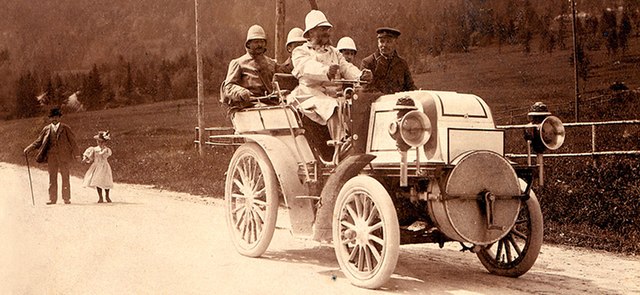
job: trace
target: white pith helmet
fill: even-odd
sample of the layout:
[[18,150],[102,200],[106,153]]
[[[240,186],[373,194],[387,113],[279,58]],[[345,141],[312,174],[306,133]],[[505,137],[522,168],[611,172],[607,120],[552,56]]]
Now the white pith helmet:
[[245,43],[245,47],[248,41],[261,39],[262,40],[267,40],[265,31],[264,30],[261,26],[257,25],[253,25],[248,29],[247,33],[247,37]]
[[357,52],[357,49],[355,43],[352,38],[348,37],[344,37],[340,39],[337,44],[337,50],[343,50],[347,49],[348,50],[352,50]]
[[317,10],[312,10],[306,15],[305,20],[305,29],[303,34],[306,38],[307,33],[312,29],[321,26],[333,27],[332,26],[328,21],[325,15],[321,11]]
[[304,42],[308,41],[303,37],[303,30],[299,28],[295,27],[289,31],[287,39],[286,45],[287,47],[290,43],[299,42]]

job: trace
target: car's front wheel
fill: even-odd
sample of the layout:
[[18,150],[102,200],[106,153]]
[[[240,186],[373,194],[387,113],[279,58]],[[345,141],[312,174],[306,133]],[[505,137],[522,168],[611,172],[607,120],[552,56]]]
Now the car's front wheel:
[[400,240],[399,225],[394,205],[385,188],[374,178],[364,175],[360,175],[349,180],[342,188],[337,198],[334,211],[333,226],[333,241],[336,255],[341,268],[346,277],[356,286],[373,289],[381,286],[388,280],[395,269],[398,257]]

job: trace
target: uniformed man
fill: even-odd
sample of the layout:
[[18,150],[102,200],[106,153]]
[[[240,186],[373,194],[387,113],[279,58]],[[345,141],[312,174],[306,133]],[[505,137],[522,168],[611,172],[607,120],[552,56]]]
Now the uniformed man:
[[[265,55],[267,42],[264,29],[258,25],[253,25],[248,29],[245,45],[247,53],[240,57],[233,60],[229,63],[228,72],[221,89],[221,102],[229,105],[231,112],[246,107],[253,106],[252,97],[263,96],[272,92],[271,80],[276,70],[277,65],[275,60]],[[266,104],[270,101],[262,101]]]
[[377,91],[388,94],[404,91],[416,90],[407,62],[397,54],[396,48],[397,40],[401,33],[399,30],[388,27],[383,27],[376,29],[378,45],[378,51],[368,56],[362,60],[362,69],[370,69],[373,73],[373,80],[367,86],[367,90],[373,92]]
[[353,64],[357,51],[356,45],[353,39],[349,37],[342,37],[338,42],[336,47],[338,50],[343,56],[347,61]]
[[290,74],[293,69],[293,65],[291,57],[291,54],[295,48],[302,45],[308,41],[303,37],[303,30],[299,28],[295,27],[289,31],[286,44],[286,50],[290,55],[288,59],[284,63],[280,65],[280,72]]

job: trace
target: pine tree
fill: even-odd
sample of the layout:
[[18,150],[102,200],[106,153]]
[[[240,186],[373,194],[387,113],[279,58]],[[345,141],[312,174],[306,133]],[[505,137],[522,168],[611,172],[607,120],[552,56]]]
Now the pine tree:
[[170,67],[169,63],[165,60],[163,60],[157,77],[156,86],[156,99],[162,101],[171,99],[172,93],[171,76],[170,71]]
[[132,67],[131,62],[127,62],[125,68],[125,76],[122,82],[120,96],[126,98],[129,104],[134,104],[138,103],[135,91],[135,87],[133,78]]
[[88,109],[98,109],[102,106],[103,102],[103,94],[104,88],[101,80],[100,73],[95,63],[88,75],[84,78],[79,96],[80,102]]
[[632,28],[631,21],[629,14],[626,9],[623,13],[618,32],[618,37],[619,45],[618,47],[622,49],[623,53],[628,49],[628,38],[631,33]]
[[67,86],[62,77],[58,74],[56,74],[53,85],[54,89],[51,104],[58,107],[61,107],[66,104],[66,103],[68,99],[69,91]]
[[16,86],[16,106],[15,113],[16,117],[20,118],[31,117],[37,115],[39,108],[39,103],[37,99],[37,84],[32,72],[28,72],[21,75],[17,81]]
[[608,9],[603,11],[602,20],[602,34],[606,39],[606,46],[608,50],[609,54],[616,54],[618,47],[618,38],[617,29],[616,16],[615,11],[609,10]]

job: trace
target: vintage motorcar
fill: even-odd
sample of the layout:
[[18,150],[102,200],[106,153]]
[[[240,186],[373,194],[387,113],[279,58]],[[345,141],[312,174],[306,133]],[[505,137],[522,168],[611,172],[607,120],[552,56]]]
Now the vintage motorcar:
[[[452,92],[420,90],[379,96],[371,103],[367,118],[356,123],[369,122],[364,135],[350,132],[350,138],[334,144],[337,155],[330,161],[325,161],[309,143],[307,129],[295,104],[281,96],[279,105],[249,107],[232,115],[233,134],[206,134],[206,144],[214,146],[237,146],[228,166],[225,185],[226,218],[231,237],[238,252],[245,256],[258,257],[265,252],[273,236],[279,207],[287,208],[293,236],[333,244],[340,267],[352,284],[366,288],[378,288],[387,281],[395,269],[401,244],[459,242],[464,249],[474,253],[489,272],[504,276],[517,277],[527,272],[537,259],[543,239],[543,218],[538,200],[531,188],[541,162],[531,163],[531,149],[527,163],[517,163],[505,157],[504,130],[496,128],[489,106],[479,96]],[[532,121],[527,124],[526,139],[538,156],[547,149],[557,149],[564,140],[564,129],[560,120],[544,110],[530,113]],[[358,81],[346,81],[341,101],[341,114],[345,122],[354,122],[349,111],[358,97]],[[348,153],[350,140],[359,139],[365,146],[364,152]]]

